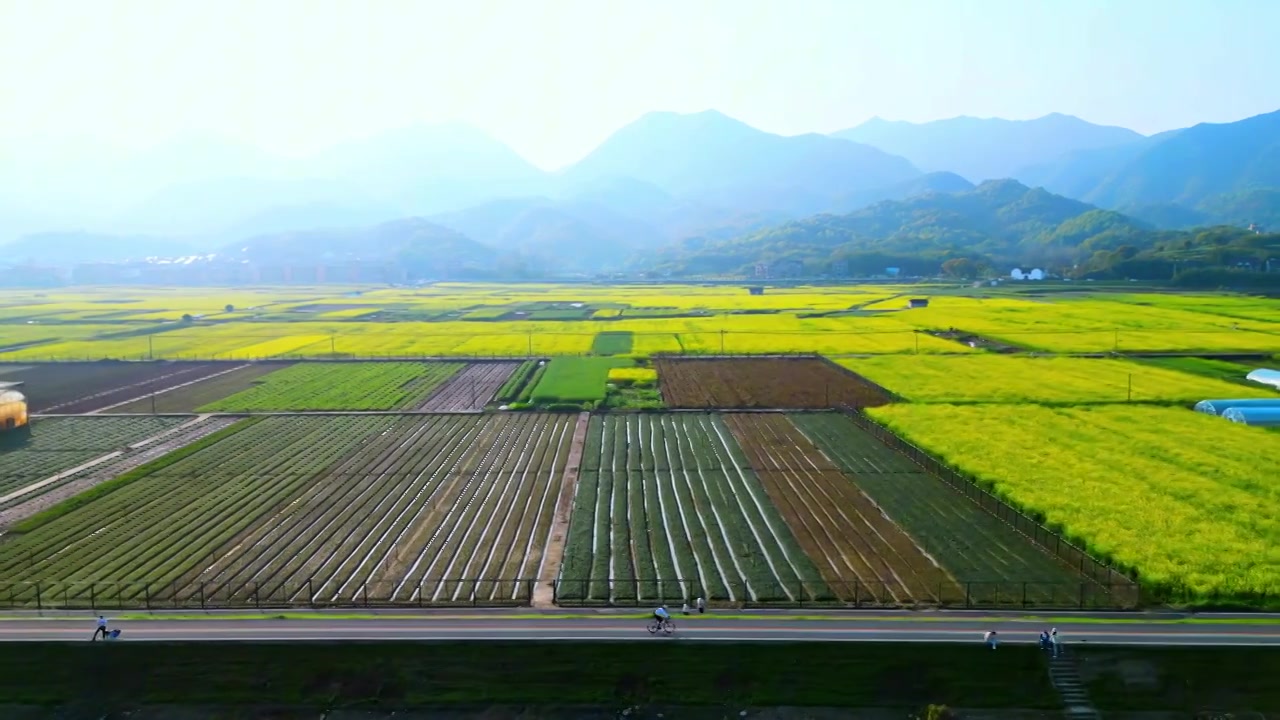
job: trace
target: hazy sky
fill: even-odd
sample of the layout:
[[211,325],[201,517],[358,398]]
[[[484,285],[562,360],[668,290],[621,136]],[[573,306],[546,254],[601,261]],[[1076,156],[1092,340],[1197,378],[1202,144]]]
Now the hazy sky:
[[347,137],[423,122],[463,120],[491,133],[537,164],[551,168],[574,161],[619,127],[650,110],[696,111],[713,107],[766,130],[787,134],[842,129],[874,116],[920,121],[961,115],[1027,118],[1059,111],[1148,133],[1205,121],[1228,121],[1280,108],[1280,0],[450,0],[82,0],[0,0],[0,142],[55,143],[69,136],[90,135],[138,146],[178,134],[211,132],[287,153],[305,153]]

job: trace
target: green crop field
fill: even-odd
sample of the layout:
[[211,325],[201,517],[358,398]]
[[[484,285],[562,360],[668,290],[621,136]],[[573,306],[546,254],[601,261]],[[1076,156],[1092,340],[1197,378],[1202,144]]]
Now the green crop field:
[[302,363],[278,370],[257,380],[252,387],[201,407],[201,412],[286,411],[315,410],[389,410],[415,407],[440,385],[460,370],[462,365],[458,363],[427,363],[392,362],[382,363]]
[[573,417],[526,414],[498,416],[408,416],[274,417],[243,422],[175,462],[155,461],[85,503],[73,499],[14,526],[0,546],[0,569],[6,597],[35,603],[37,586],[45,599],[89,603],[96,597],[135,602],[161,598],[171,603],[248,601],[269,598],[277,602],[346,602],[367,596],[413,603],[514,602],[526,598],[538,571],[573,432]]
[[158,434],[185,422],[186,418],[168,417],[136,417],[132,418],[83,416],[38,419],[32,423],[29,436],[0,436],[0,496],[109,454],[124,450],[128,445]]
[[609,369],[630,365],[628,360],[609,358],[556,358],[551,360],[532,392],[531,397],[534,402],[547,404],[552,403],[585,403],[602,401],[605,396]]

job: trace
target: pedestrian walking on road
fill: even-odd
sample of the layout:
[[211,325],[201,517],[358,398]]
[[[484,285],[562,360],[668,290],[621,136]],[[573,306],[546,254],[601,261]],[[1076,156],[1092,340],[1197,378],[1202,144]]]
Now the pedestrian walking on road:
[[1053,628],[1050,633],[1050,645],[1051,643],[1053,657],[1058,657],[1061,651],[1059,638],[1057,628]]
[[100,615],[97,619],[97,626],[91,639],[91,641],[96,641],[100,633],[104,640],[108,637],[108,623],[106,618]]
[[1039,638],[1039,645],[1041,650],[1050,650],[1050,636],[1048,631],[1041,631]]
[[997,646],[997,631],[988,631],[984,636],[984,643],[988,644],[991,648],[991,649],[995,650]]
[[682,614],[688,616],[690,613],[690,608],[688,602],[682,604]]
[[703,597],[699,596],[696,600],[696,606],[699,613],[701,614],[705,613],[706,605]]

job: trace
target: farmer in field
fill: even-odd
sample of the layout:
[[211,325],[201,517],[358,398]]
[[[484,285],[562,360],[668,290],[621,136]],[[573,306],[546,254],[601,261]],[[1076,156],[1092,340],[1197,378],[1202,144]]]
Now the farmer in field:
[[96,641],[100,633],[104,640],[107,639],[108,633],[108,622],[106,618],[100,615],[97,619],[97,626],[91,639],[91,641]]

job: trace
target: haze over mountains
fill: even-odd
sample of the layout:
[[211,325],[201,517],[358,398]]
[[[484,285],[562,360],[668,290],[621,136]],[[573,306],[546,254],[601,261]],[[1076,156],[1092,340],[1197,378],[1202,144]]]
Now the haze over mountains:
[[[425,273],[451,265],[422,261],[423,252],[456,256],[459,262],[548,272],[581,273],[650,267],[674,268],[698,254],[707,272],[737,270],[752,262],[788,255],[785,238],[824,232],[827,251],[919,253],[941,258],[956,247],[1008,256],[1050,255],[1047,247],[1086,243],[1095,236],[1057,230],[1064,223],[1088,214],[1087,227],[1134,239],[1134,233],[1220,224],[1280,226],[1280,111],[1227,124],[1204,124],[1151,137],[1058,114],[1022,121],[964,117],[919,124],[874,120],[842,132],[785,137],[764,132],[715,111],[688,114],[653,112],[620,129],[580,161],[556,173],[543,172],[491,137],[463,125],[419,126],[343,144],[309,158],[285,158],[209,137],[167,143],[144,153],[125,154],[90,145],[64,149],[57,158],[16,151],[0,171],[0,242],[40,232],[3,248],[11,258],[45,261],[140,258],[166,246],[180,252],[207,252],[306,261],[319,255],[384,258],[413,254]],[[1018,204],[1055,207],[1050,219],[1008,223],[994,219]],[[731,247],[718,263],[707,260],[709,249]],[[976,200],[994,194],[1008,201],[996,207]],[[909,200],[905,214],[881,202]]]

